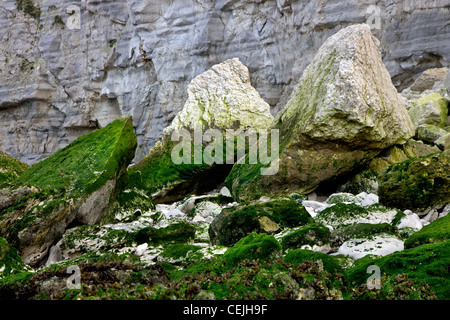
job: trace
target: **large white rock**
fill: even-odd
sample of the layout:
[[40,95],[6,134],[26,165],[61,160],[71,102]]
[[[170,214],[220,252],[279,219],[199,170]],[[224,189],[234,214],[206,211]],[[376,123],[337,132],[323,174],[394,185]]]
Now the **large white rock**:
[[381,234],[368,238],[354,239],[344,242],[338,251],[338,255],[339,254],[347,255],[354,259],[358,259],[363,257],[369,254],[380,256],[384,256],[404,249],[404,242],[396,237],[389,235]]
[[183,108],[176,116],[169,127],[163,130],[165,135],[170,134],[173,130],[183,128],[193,130],[201,123],[203,131],[206,128],[217,128],[222,130],[239,128],[246,129],[250,128],[255,129],[266,129],[271,123],[273,118],[270,112],[270,105],[264,101],[254,87],[250,84],[250,76],[247,67],[242,64],[238,58],[233,58],[216,65],[193,79],[188,86],[188,98]]

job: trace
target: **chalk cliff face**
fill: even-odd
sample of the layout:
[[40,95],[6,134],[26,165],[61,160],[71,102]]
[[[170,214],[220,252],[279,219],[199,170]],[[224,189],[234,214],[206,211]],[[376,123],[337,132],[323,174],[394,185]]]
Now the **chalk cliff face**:
[[[372,32],[380,41],[383,60],[397,89],[401,89],[410,84],[424,70],[430,67],[450,66],[450,26],[448,22],[450,4],[448,0],[422,1],[379,0],[376,8],[370,7],[374,1],[306,1],[280,0],[274,1],[196,0],[73,0],[3,0],[0,5],[0,150],[28,163],[33,163],[52,154],[82,134],[104,126],[122,114],[132,114],[139,145],[136,158],[142,158],[162,135],[164,129],[182,108],[187,98],[187,86],[192,79],[216,64],[235,57],[249,68],[251,83],[270,106],[274,115],[285,105],[298,79],[317,51],[326,39],[348,25],[374,21]],[[378,16],[380,29],[376,24]]]

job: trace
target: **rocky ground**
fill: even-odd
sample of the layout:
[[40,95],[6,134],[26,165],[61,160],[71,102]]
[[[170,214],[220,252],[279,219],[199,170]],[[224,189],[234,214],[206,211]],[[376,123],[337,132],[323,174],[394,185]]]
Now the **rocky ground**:
[[[120,117],[102,128],[86,134],[32,167],[2,152],[0,157],[0,299],[60,299],[73,300],[96,299],[302,299],[389,300],[450,299],[449,259],[450,255],[450,141],[448,95],[450,77],[446,68],[427,70],[408,88],[398,94],[381,59],[378,42],[366,24],[346,27],[326,40],[300,79],[285,107],[273,119],[268,106],[250,84],[248,69],[237,59],[226,60],[193,79],[188,87],[188,100],[160,140],[142,160],[132,165],[138,143],[131,116]],[[192,132],[198,123],[223,135],[229,129],[279,129],[279,158],[271,163],[172,163],[171,152],[175,144],[172,133],[180,128]],[[204,154],[212,151],[209,144],[197,145]],[[276,165],[278,169],[270,176],[261,172]],[[196,141],[187,144],[195,149]],[[224,145],[214,149],[216,155]]]

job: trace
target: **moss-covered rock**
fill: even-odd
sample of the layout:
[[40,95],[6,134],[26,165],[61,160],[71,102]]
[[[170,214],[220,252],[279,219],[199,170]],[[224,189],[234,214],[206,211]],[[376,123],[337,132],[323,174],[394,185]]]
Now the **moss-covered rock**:
[[[426,143],[432,144],[436,144],[436,142],[441,140],[441,139],[449,134],[449,132],[442,128],[432,125],[428,124],[425,124],[418,126],[416,135],[417,139],[421,140]],[[443,142],[441,146],[442,150],[443,148]]]
[[390,223],[397,213],[397,210],[387,208],[379,204],[375,204],[370,206],[364,207],[351,203],[338,203],[321,211],[315,218],[316,221],[335,228],[339,228],[357,223],[369,223],[373,224],[386,223]]
[[378,181],[379,185],[378,192],[380,202],[384,205],[401,209],[422,210],[439,206],[444,205],[450,202],[450,180],[448,174],[450,171],[450,152],[441,152],[423,157],[414,158],[394,165],[390,167],[378,177]]
[[382,273],[392,277],[402,274],[407,274],[410,279],[422,283],[428,284],[432,290],[439,299],[450,299],[450,281],[448,269],[450,253],[450,241],[446,241],[433,244],[427,244],[397,252],[391,254],[377,259],[370,259],[360,262],[356,261],[355,266],[347,271],[347,279],[353,288],[365,283],[370,275],[367,272],[367,268],[371,265],[377,265]]
[[117,196],[124,188],[127,178],[127,167],[133,158],[137,143],[131,117],[125,116],[114,121],[105,127],[82,136],[50,157],[39,162],[25,171],[17,178],[9,189],[19,190],[29,186],[32,190],[24,196],[18,198],[0,211],[0,234],[16,247],[26,263],[32,265],[37,264],[48,252],[49,247],[60,237],[71,223],[86,224],[96,224],[111,213]]
[[299,265],[306,261],[315,262],[321,260],[323,265],[324,270],[328,271],[332,274],[339,273],[343,274],[343,268],[341,267],[337,258],[333,256],[318,252],[310,250],[300,249],[295,249],[289,251],[283,258],[284,261],[291,264]]
[[432,93],[419,98],[421,99],[413,100],[409,101],[407,105],[408,112],[415,127],[425,124],[433,125],[442,128],[446,125],[448,110],[447,106],[448,102],[443,96],[437,93]]
[[294,227],[308,224],[314,221],[304,207],[295,200],[290,199],[288,200],[274,200],[257,204],[247,204],[235,207],[223,209],[221,213],[215,218],[211,224],[209,231],[211,243],[230,246],[237,242],[240,239],[253,232],[262,233],[260,232],[271,233],[276,232],[278,228],[273,228],[274,222],[280,227]]
[[241,239],[224,253],[223,257],[231,266],[236,265],[244,259],[255,260],[272,260],[281,255],[281,245],[273,236],[262,233],[260,234],[252,233]]
[[21,257],[18,254],[16,249],[10,245],[8,243],[5,239],[0,237],[0,279],[12,275],[24,272],[29,272],[33,270],[22,261]]
[[419,140],[409,139],[405,144],[393,146],[386,149],[379,155],[374,158],[359,172],[353,176],[352,176],[343,184],[339,188],[340,191],[354,194],[358,194],[362,192],[373,193],[377,193],[378,187],[378,183],[377,179],[379,174],[386,170],[390,166],[396,163],[402,162],[415,157],[425,156],[442,151],[438,147],[426,144]]
[[29,168],[29,165],[2,152],[0,152],[0,188],[6,184],[12,182],[17,179],[19,175]]
[[358,238],[370,236],[382,233],[389,233],[396,234],[396,228],[388,223],[381,223],[377,224],[367,223],[356,223],[344,226],[332,231],[330,237],[333,247],[339,247],[346,241],[353,238]]
[[[203,248],[195,245],[183,244],[175,244],[166,247],[158,256],[157,259],[160,262],[175,264],[180,263],[188,259],[196,252],[197,252]],[[200,256],[196,255],[196,259]]]
[[178,223],[173,223],[166,227],[157,229],[153,227],[147,227],[137,231],[135,235],[135,239],[138,244],[145,243],[151,243],[155,244],[164,243],[185,243],[190,241],[195,238],[196,231],[195,227],[191,224],[187,222],[176,222]]
[[429,243],[435,243],[450,240],[450,216],[448,213],[446,216],[439,218],[428,225],[424,226],[421,230],[412,234],[405,242],[405,247],[410,248]]
[[284,249],[295,249],[307,245],[311,247],[317,246],[318,247],[322,247],[330,244],[330,236],[331,234],[330,229],[319,223],[313,223],[299,228],[294,231],[289,233],[281,238],[281,242]]
[[123,222],[129,222],[135,220],[142,214],[152,210],[157,209],[151,198],[142,192],[141,190],[133,189],[132,190],[128,189],[120,193],[117,200],[112,213],[108,219],[102,220],[107,223],[110,223],[118,221]]

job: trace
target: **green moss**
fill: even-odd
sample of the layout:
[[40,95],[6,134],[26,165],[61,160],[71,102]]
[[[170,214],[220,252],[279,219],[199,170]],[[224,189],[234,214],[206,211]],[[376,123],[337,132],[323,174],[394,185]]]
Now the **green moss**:
[[181,222],[177,223],[174,223],[164,228],[157,229],[153,227],[148,227],[137,231],[135,235],[135,239],[138,244],[145,243],[151,243],[156,244],[164,242],[169,243],[185,243],[195,238],[196,228],[189,223],[185,222]]
[[105,127],[84,135],[78,138],[66,147],[58,151],[50,157],[39,162],[34,166],[25,171],[15,182],[19,185],[32,185],[45,188],[65,189],[69,196],[74,197],[90,194],[100,188],[109,180],[117,178],[132,159],[137,145],[137,141],[132,124],[131,117],[125,116],[114,121]]
[[245,205],[242,207],[234,207],[225,209],[216,217],[211,225],[210,232],[210,238],[213,243],[229,246],[234,244],[240,239],[253,232],[265,232],[261,227],[259,220],[260,217],[265,216],[282,227],[294,227],[308,224],[314,221],[304,207],[294,200],[276,200],[254,205]]
[[450,299],[450,280],[448,267],[450,264],[450,241],[446,241],[433,244],[426,244],[417,247],[396,252],[378,259],[366,258],[361,258],[369,261],[360,262],[357,260],[354,267],[347,271],[347,277],[351,286],[356,287],[366,282],[369,276],[366,272],[369,265],[375,265],[379,267],[381,272],[389,276],[395,276],[401,274],[407,274],[410,279],[422,283],[427,283],[439,299]]
[[53,23],[52,21],[52,26],[57,25],[65,26],[65,24],[61,17],[62,16],[56,15],[54,18]]
[[17,10],[22,11],[29,15],[38,21],[39,21],[41,13],[41,11],[40,7],[35,4],[34,0],[16,0]]
[[194,253],[199,250],[203,248],[202,247],[194,245],[182,244],[175,244],[173,245],[167,246],[161,253],[158,257],[158,261],[160,259],[163,261],[170,261],[173,263],[186,259],[190,254]]
[[332,256],[322,253],[309,250],[300,249],[296,249],[288,252],[282,259],[288,263],[297,265],[301,264],[306,261],[317,261],[321,260],[323,264],[325,270],[333,274],[337,272],[338,273],[343,273],[343,269],[338,262],[337,259]]
[[31,271],[31,268],[24,264],[22,260],[18,254],[16,249],[9,244],[5,239],[0,237],[0,279],[14,274],[21,273],[25,271]]
[[0,152],[0,188],[6,184],[12,182],[26,170],[30,167],[27,164],[16,159],[6,154],[7,153]]
[[0,278],[0,300],[4,301],[7,300],[17,300],[17,294],[16,294],[19,290],[27,285],[29,281],[33,276],[33,272],[21,272],[19,273],[15,273],[5,277]]
[[447,174],[450,169],[450,155],[443,152],[420,157],[413,158],[403,162],[392,165],[384,172],[379,175],[378,180],[378,194],[381,203],[387,206],[404,210],[408,209],[412,210],[417,209],[422,210],[444,204],[444,205],[450,201],[450,181]]
[[365,237],[381,233],[395,234],[397,230],[393,225],[386,223],[377,224],[363,223],[358,223],[356,224],[349,225],[337,229],[332,232],[332,238],[337,239],[342,243],[350,239],[355,238]]
[[131,189],[135,188],[140,190],[144,190],[148,196],[160,189],[167,187],[178,181],[193,179],[199,172],[209,167],[207,164],[194,164],[194,153],[192,152],[191,164],[176,164],[172,162],[171,154],[174,144],[170,139],[165,143],[159,143],[153,147],[148,155],[128,170],[129,174],[129,182],[127,188]]
[[262,259],[263,260],[272,259],[276,256],[281,254],[281,246],[279,242],[272,236],[265,234],[252,233],[238,241],[234,246],[230,248],[225,252],[223,256],[229,265],[235,265],[245,259],[256,260]]
[[416,247],[423,244],[440,242],[450,240],[450,216],[448,213],[447,215],[438,219],[434,221],[417,232],[413,233],[405,242],[405,248],[411,248]]
[[345,203],[339,203],[327,208],[322,211],[315,217],[316,221],[326,224],[331,225],[334,227],[338,227],[343,224],[347,224],[351,221],[359,217],[363,217],[369,215],[369,211],[365,208],[352,203],[347,204]]
[[66,250],[75,249],[77,252],[82,253],[94,252],[98,250],[103,250],[103,251],[122,248],[123,247],[131,247],[135,242],[134,233],[132,233],[122,229],[113,229],[106,227],[91,225],[83,225],[66,231],[61,244],[61,249]]
[[391,225],[395,227],[398,226],[403,218],[406,217],[406,214],[403,212],[399,210],[397,210],[397,214],[394,217],[391,223]]
[[151,210],[155,210],[156,206],[152,201],[150,197],[145,194],[140,190],[132,189],[134,190],[125,190],[119,194],[115,207],[110,217],[103,219],[102,223],[103,222],[108,223],[114,221],[114,216],[118,215],[127,221],[131,221],[136,219],[138,217],[134,214],[138,209],[143,213],[147,212]]
[[329,229],[323,225],[319,223],[313,223],[302,227],[282,237],[281,241],[283,249],[292,248],[298,248],[304,245],[308,245],[313,246],[315,245],[322,246],[330,242],[330,237],[331,233]]

